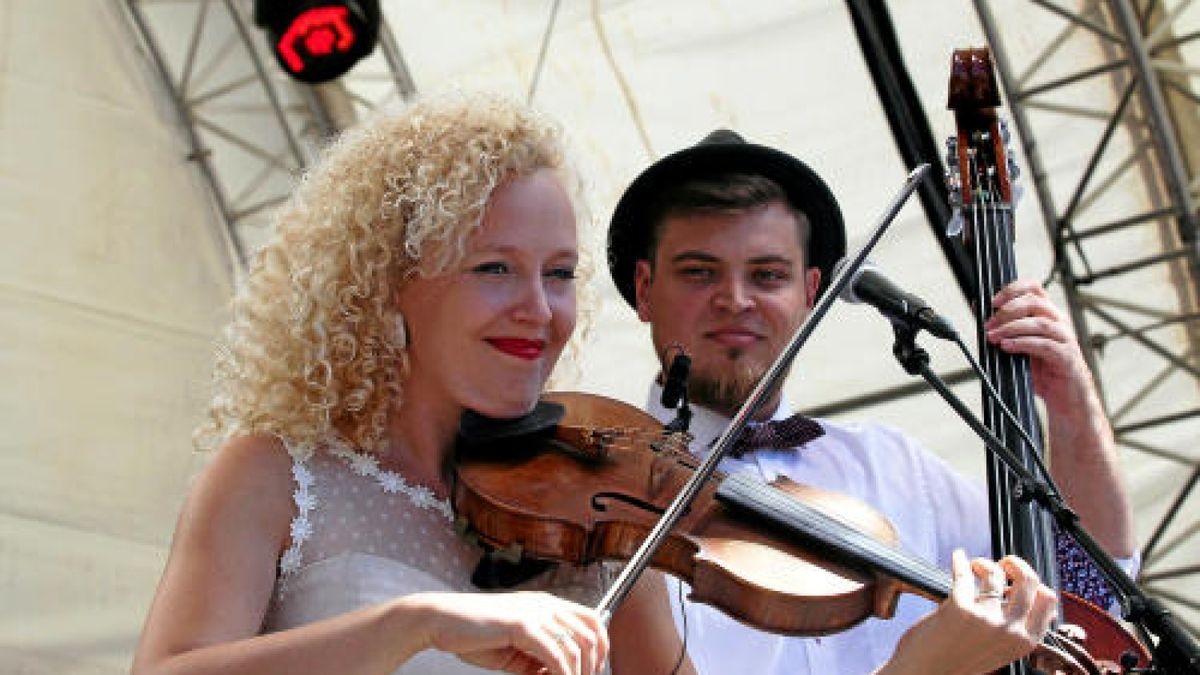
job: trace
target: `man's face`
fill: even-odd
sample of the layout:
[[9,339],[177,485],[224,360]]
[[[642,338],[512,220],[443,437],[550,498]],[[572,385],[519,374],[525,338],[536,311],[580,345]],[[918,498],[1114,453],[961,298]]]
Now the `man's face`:
[[663,223],[660,239],[653,261],[638,261],[635,273],[638,318],[651,324],[653,342],[661,360],[675,344],[683,347],[693,360],[689,386],[691,401],[729,414],[738,409],[812,307],[820,279],[819,269],[807,269],[794,213],[783,202],[774,202],[740,212],[669,216]]

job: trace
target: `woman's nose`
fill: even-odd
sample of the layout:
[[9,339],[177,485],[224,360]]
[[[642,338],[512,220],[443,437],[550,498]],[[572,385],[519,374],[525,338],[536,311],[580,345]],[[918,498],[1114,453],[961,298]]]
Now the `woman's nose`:
[[518,319],[534,324],[541,325],[549,322],[554,314],[550,304],[550,299],[542,277],[538,275],[533,277],[530,281],[522,285],[522,292],[516,308],[516,315]]

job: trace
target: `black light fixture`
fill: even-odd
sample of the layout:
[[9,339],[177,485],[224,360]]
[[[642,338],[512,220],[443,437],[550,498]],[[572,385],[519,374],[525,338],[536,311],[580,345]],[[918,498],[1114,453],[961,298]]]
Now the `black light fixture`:
[[371,52],[376,44],[381,20],[379,0],[255,0],[254,13],[255,22],[266,31],[280,66],[293,77],[307,83],[319,83],[335,79],[349,70],[357,61]]

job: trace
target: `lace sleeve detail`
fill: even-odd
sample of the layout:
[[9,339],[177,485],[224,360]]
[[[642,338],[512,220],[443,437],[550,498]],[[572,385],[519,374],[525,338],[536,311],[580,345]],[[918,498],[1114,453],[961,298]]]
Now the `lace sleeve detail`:
[[281,579],[285,579],[298,570],[303,562],[302,545],[313,535],[310,514],[317,502],[312,490],[315,478],[305,462],[297,459],[293,461],[292,475],[297,487],[292,494],[296,509],[296,514],[290,525],[290,546],[279,559],[279,568]]

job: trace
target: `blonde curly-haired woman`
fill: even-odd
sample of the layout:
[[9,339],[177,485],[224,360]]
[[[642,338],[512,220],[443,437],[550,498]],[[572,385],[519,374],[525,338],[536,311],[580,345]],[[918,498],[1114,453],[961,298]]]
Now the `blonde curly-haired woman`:
[[[506,593],[480,593],[469,581],[481,551],[454,532],[448,500],[448,462],[460,417],[467,410],[505,419],[530,411],[575,328],[577,308],[577,194],[556,127],[519,105],[495,98],[459,97],[416,104],[402,114],[379,118],[343,136],[303,181],[277,219],[275,237],[257,256],[217,355],[216,387],[203,443],[220,445],[184,504],[164,573],[135,657],[136,673],[474,673],[482,670],[567,675],[601,673],[610,659],[609,631],[589,607],[604,591],[603,569],[559,566]],[[675,666],[679,646],[659,583],[642,583],[612,620],[612,672],[666,673]]]

